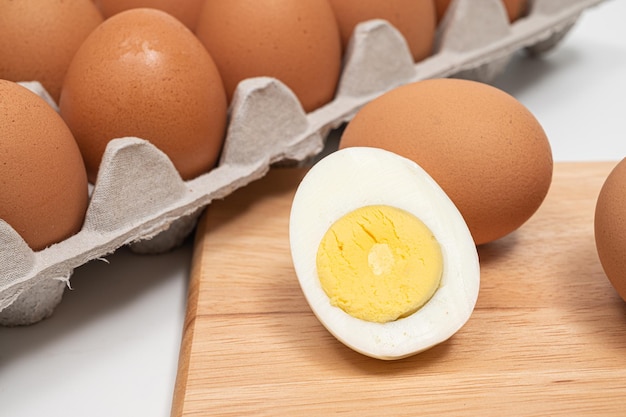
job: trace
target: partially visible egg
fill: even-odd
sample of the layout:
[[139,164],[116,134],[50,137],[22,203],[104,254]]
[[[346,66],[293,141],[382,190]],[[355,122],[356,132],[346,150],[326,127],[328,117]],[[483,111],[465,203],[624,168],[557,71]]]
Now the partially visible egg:
[[507,13],[510,22],[513,22],[524,16],[527,12],[529,7],[528,0],[502,0]]
[[436,13],[436,18],[437,22],[439,22],[443,19],[452,0],[434,0],[434,2]]
[[84,165],[77,145],[70,131],[59,115],[48,103],[31,91],[11,81],[0,80],[0,175],[0,218],[9,224],[33,250],[37,251],[71,236],[81,230],[88,204],[88,184]]
[[247,78],[266,76],[278,79],[290,88],[298,98],[305,111],[309,112],[331,101],[334,97],[341,70],[341,42],[336,20],[328,0],[259,0],[255,1],[237,0],[223,1],[207,0],[199,17],[196,34],[213,57],[223,78],[228,97],[231,98],[239,82]]
[[33,0],[20,0],[18,1],[0,1],[0,78],[17,82],[22,81],[39,81],[57,103],[65,73],[74,54],[84,40],[104,19],[91,0],[51,0],[47,1]]
[[[506,11],[509,21],[513,22],[525,15],[527,11],[528,5],[528,0],[502,0],[502,3]],[[436,9],[437,22],[441,21],[447,10],[452,0],[436,0],[434,1]]]
[[166,12],[177,18],[191,30],[195,30],[198,17],[200,11],[204,0],[186,0],[182,1],[178,0],[95,0],[95,4],[101,11],[104,17],[107,18],[122,11],[134,8],[155,8]]
[[605,180],[597,199],[594,217],[594,231],[596,248],[603,269],[610,282],[622,299],[626,300],[626,177],[626,159],[622,159],[614,168]]
[[455,79],[430,79],[401,86],[373,100],[364,106],[348,124],[340,139],[340,148],[359,146],[379,147],[391,151],[415,161],[436,180],[462,213],[477,244],[484,244],[505,236],[518,228],[532,216],[544,200],[552,180],[553,160],[549,141],[540,123],[528,109],[512,96],[492,86],[474,81]]
[[450,338],[465,324],[472,314],[479,292],[480,273],[477,251],[467,226],[458,210],[437,183],[416,163],[398,155],[378,148],[357,147],[337,151],[324,158],[312,167],[298,187],[292,203],[289,225],[290,248],[294,267],[303,293],[313,312],[330,333],[347,346],[364,355],[385,360],[398,359],[424,351]]
[[171,15],[155,9],[132,9],[114,15],[101,24],[83,43],[70,64],[60,97],[60,112],[72,131],[84,157],[90,181],[95,182],[102,156],[109,141],[115,138],[134,136],[147,140],[168,155],[183,179],[190,179],[208,171],[216,164],[223,142],[227,117],[226,97],[220,75],[210,55],[189,29]]
[[384,19],[394,26],[404,37],[415,61],[420,61],[432,54],[436,25],[436,14],[433,0],[394,0],[385,2],[373,0],[362,1],[356,0],[330,0],[339,24],[343,47],[346,48],[358,23],[373,19]]

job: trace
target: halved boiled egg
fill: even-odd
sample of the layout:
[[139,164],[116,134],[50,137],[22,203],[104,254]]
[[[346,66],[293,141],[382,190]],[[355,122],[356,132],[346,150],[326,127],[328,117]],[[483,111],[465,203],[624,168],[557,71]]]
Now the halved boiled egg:
[[345,345],[367,356],[386,360],[403,358],[426,350],[446,340],[456,333],[470,318],[478,298],[480,274],[477,250],[468,228],[459,211],[438,184],[416,163],[394,153],[377,148],[355,147],[339,150],[323,158],[309,170],[298,187],[292,203],[289,229],[292,260],[303,293],[312,310],[326,329]]

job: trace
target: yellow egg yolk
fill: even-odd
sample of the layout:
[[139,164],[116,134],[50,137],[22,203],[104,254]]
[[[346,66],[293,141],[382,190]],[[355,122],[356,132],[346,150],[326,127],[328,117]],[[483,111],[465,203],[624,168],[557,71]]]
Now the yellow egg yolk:
[[384,323],[408,316],[417,311],[433,296],[440,284],[443,268],[443,257],[439,244],[428,227],[415,216],[401,209],[384,205],[373,205],[359,208],[345,215],[335,222],[325,234],[318,248],[316,263],[319,280],[332,305],[337,306],[352,316],[366,321]]

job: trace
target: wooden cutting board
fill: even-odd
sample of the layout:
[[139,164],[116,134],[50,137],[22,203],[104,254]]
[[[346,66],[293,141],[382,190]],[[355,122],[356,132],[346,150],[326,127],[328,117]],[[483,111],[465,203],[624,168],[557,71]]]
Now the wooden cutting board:
[[275,168],[264,178],[209,206],[198,231],[172,416],[230,415],[235,416],[367,415],[536,416],[626,416],[626,306],[612,289],[599,264],[593,238],[593,216],[598,190],[615,163],[601,163],[560,163],[555,166],[553,185],[542,207],[525,225],[511,235],[480,248],[481,288],[477,306],[468,323],[447,342],[416,356],[389,363],[359,355],[333,338],[314,317],[302,294],[291,264],[288,236],[288,219],[292,195],[305,171]]

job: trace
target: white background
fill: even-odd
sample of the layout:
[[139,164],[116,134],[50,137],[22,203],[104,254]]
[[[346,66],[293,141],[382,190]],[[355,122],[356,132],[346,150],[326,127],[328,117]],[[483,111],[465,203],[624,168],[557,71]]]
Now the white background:
[[[190,266],[192,246],[189,240],[183,247],[169,254],[156,256],[139,256],[122,249],[107,258],[108,262],[94,261],[77,269],[72,279],[73,291],[67,291],[52,317],[34,326],[18,328],[0,328],[0,415],[9,417],[56,416],[169,416],[185,308],[186,288]],[[574,160],[619,160],[626,155],[626,1],[608,0],[600,5],[586,11],[565,39],[550,53],[540,58],[516,57],[507,70],[494,84],[515,96],[533,112],[551,139],[555,161]]]

